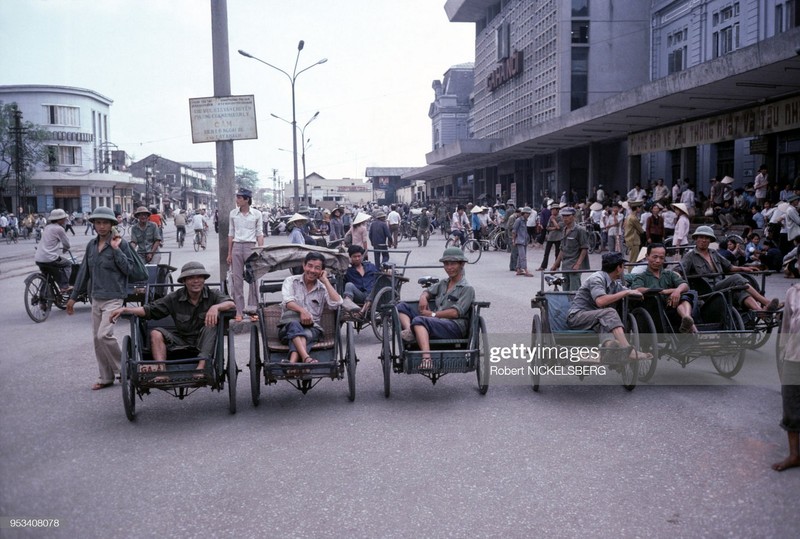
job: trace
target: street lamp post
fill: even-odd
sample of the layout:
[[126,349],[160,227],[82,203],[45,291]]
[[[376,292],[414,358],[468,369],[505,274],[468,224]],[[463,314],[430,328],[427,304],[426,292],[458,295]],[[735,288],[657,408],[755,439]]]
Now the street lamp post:
[[243,56],[253,59],[266,65],[286,75],[290,82],[291,86],[292,108],[293,157],[294,187],[294,199],[295,211],[299,210],[299,194],[298,171],[297,148],[297,139],[296,132],[297,128],[296,117],[296,101],[295,92],[296,80],[299,75],[317,65],[327,62],[327,58],[324,58],[297,72],[297,66],[299,62],[299,56],[304,46],[304,41],[300,39],[297,49],[297,54],[294,69],[291,75],[287,72],[275,66],[240,49],[238,52]]
[[[310,202],[308,197],[306,172],[305,165],[305,156],[306,144],[310,139],[306,140],[304,133],[306,128],[312,122],[319,116],[320,112],[318,110],[305,124],[301,130],[300,128],[302,148],[301,158],[303,169],[303,197],[306,204]],[[292,123],[285,119],[273,113],[270,113],[271,116],[288,124],[292,125]]]

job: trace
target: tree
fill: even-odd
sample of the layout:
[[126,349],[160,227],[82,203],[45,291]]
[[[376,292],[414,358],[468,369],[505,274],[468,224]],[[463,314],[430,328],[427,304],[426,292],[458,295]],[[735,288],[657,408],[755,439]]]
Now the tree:
[[237,188],[245,188],[255,192],[258,188],[259,180],[257,171],[252,170],[245,167],[237,166],[235,169],[235,180]]
[[[48,138],[48,131],[42,127],[27,121],[22,121],[19,135],[16,128],[16,115],[22,115],[18,110],[16,103],[5,104],[0,101],[0,205],[4,209],[6,197],[13,193],[24,193],[30,188],[29,177],[36,164],[45,162],[47,154],[47,149],[45,142]],[[19,178],[17,178],[16,170],[19,170]]]

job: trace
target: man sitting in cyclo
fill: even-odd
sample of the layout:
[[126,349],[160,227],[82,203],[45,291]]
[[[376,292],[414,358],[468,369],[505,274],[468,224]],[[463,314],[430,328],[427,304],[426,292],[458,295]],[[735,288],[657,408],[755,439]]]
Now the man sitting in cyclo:
[[576,330],[600,330],[601,335],[610,333],[614,339],[603,340],[603,346],[613,345],[624,348],[630,348],[629,359],[652,359],[652,354],[637,351],[631,347],[625,336],[624,327],[619,314],[612,305],[626,297],[643,298],[640,292],[626,288],[620,280],[623,276],[625,259],[621,253],[609,252],[602,255],[602,270],[590,275],[577,291],[571,305],[567,318],[568,328]]
[[467,260],[463,252],[457,246],[446,249],[440,259],[449,278],[440,281],[421,294],[417,310],[403,301],[397,305],[397,309],[402,330],[401,337],[407,344],[416,341],[422,354],[422,359],[419,370],[430,370],[434,368],[430,353],[430,338],[439,339],[463,339],[467,333],[467,321],[475,295],[474,289],[469,284],[464,276],[464,267]]
[[661,294],[666,296],[665,309],[667,316],[672,319],[679,315],[680,319],[679,332],[684,333],[698,333],[692,315],[692,311],[696,296],[695,292],[689,290],[688,283],[675,272],[664,268],[664,262],[666,258],[666,250],[664,245],[660,243],[652,243],[647,246],[646,256],[647,266],[645,272],[634,274],[631,288],[643,293],[649,289],[661,289]]
[[687,278],[712,274],[724,274],[728,276],[713,284],[713,290],[720,291],[733,287],[744,287],[741,291],[735,292],[735,301],[739,306],[755,311],[768,311],[773,312],[779,310],[782,306],[777,298],[771,300],[767,299],[755,289],[745,277],[736,273],[757,271],[757,268],[750,266],[735,266],[729,261],[721,256],[714,250],[709,250],[710,242],[717,240],[712,228],[708,226],[699,226],[691,236],[695,241],[695,248],[689,251],[684,255],[681,263]]
[[[167,353],[181,350],[198,349],[200,358],[212,358],[216,342],[219,312],[235,309],[235,304],[229,296],[205,286],[205,281],[211,276],[200,262],[189,262],[182,267],[178,282],[185,286],[149,304],[138,307],[122,307],[112,311],[109,320],[114,324],[121,314],[130,314],[149,320],[156,320],[171,316],[175,323],[174,332],[164,328],[155,328],[150,331],[151,352],[153,361],[163,362],[167,361]],[[168,382],[170,377],[158,376],[152,380],[157,383]],[[199,360],[196,370],[204,370],[205,360]],[[155,371],[160,372],[166,370],[166,364],[156,366]],[[204,375],[197,373],[195,379],[202,380]]]
[[375,285],[381,273],[376,266],[367,260],[363,260],[365,249],[359,245],[353,245],[348,248],[351,265],[344,276],[345,284],[343,306],[347,311],[354,312],[356,317],[363,317],[369,310],[376,291]]
[[[343,301],[330,282],[325,271],[325,257],[317,252],[310,252],[304,257],[303,274],[287,277],[282,284],[282,313],[278,324],[279,330],[278,336],[283,343],[289,345],[289,363],[317,363],[317,360],[308,355],[315,342],[322,336],[321,319],[325,305],[332,309],[339,307]],[[296,370],[287,372],[288,375],[298,374]]]

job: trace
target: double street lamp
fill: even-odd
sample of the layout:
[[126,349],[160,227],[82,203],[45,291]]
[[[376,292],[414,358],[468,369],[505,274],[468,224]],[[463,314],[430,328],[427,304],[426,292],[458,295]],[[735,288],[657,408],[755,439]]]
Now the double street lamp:
[[[303,197],[305,204],[309,204],[309,201],[307,189],[307,183],[305,159],[306,143],[310,141],[310,139],[306,140],[304,133],[306,128],[312,122],[319,116],[320,112],[318,110],[305,124],[300,130],[301,135],[302,151],[301,158],[303,169]],[[273,113],[270,113],[271,116],[291,125],[292,123],[285,119]]]
[[293,149],[294,195],[294,203],[295,211],[299,210],[299,190],[298,175],[297,142],[296,104],[295,91],[296,80],[299,75],[317,65],[327,62],[327,58],[324,58],[299,71],[297,69],[299,61],[299,56],[304,46],[304,41],[300,39],[297,49],[297,54],[294,69],[291,75],[287,72],[275,66],[240,49],[238,52],[243,56],[253,59],[266,65],[286,75],[290,82],[292,95],[292,119]]

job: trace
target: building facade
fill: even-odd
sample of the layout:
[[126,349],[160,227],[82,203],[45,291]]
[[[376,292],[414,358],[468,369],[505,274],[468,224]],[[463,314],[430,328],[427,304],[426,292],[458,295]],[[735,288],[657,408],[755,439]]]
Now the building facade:
[[212,209],[216,207],[215,186],[213,179],[207,174],[214,174],[211,162],[186,163],[178,162],[158,155],[152,154],[130,165],[130,172],[142,181],[144,186],[141,203],[149,208],[154,207],[168,215],[179,209],[194,210],[202,206]]
[[722,0],[627,1],[623,0],[447,0],[444,9],[452,22],[475,23],[475,69],[467,138],[436,148],[425,157],[429,165],[403,175],[403,181],[424,180],[431,198],[471,199],[475,202],[512,199],[518,204],[539,204],[544,198],[575,190],[580,198],[592,194],[600,183],[608,193],[617,190],[624,194],[634,183],[689,178],[702,191],[712,175],[729,174],[741,185],[763,161],[784,180],[797,175],[797,108],[800,41],[795,0],[753,2]]
[[435,99],[429,110],[429,116],[432,121],[432,150],[453,143],[460,139],[469,138],[469,122],[470,102],[473,85],[474,73],[474,67],[472,63],[453,66],[445,72],[443,80],[434,80],[432,87],[435,93]]
[[24,192],[4,197],[5,207],[13,207],[12,199],[18,197],[25,212],[49,212],[58,207],[70,213],[88,212],[100,205],[112,207],[119,211],[132,209],[134,202],[134,192],[137,182],[126,170],[128,160],[125,152],[112,142],[110,134],[110,109],[112,100],[92,90],[63,86],[39,85],[0,86],[0,102],[16,104],[24,119],[48,131],[45,161],[37,163],[28,172],[29,183]]
[[[373,200],[372,186],[359,178],[327,179],[316,173],[311,173],[306,177],[305,181],[311,205],[330,209],[341,206],[363,205]],[[289,181],[283,185],[283,201],[289,201],[293,200],[293,182]]]

